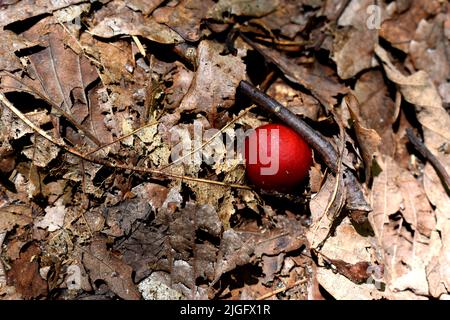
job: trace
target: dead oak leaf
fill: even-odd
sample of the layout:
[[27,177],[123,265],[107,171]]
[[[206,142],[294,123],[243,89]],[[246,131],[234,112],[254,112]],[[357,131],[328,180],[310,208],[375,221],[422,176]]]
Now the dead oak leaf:
[[374,47],[378,37],[376,32],[367,32],[367,30],[359,30],[351,27],[349,28],[343,29],[336,32],[333,47],[333,59],[336,63],[337,67],[337,71],[340,78],[345,80],[353,77],[361,71],[370,68],[372,65]]
[[450,117],[443,107],[441,98],[436,88],[433,84],[428,74],[424,71],[419,71],[411,75],[405,76],[396,68],[389,57],[387,52],[379,45],[375,49],[376,55],[382,60],[384,69],[389,79],[399,86],[401,92],[406,101],[416,106],[417,116],[420,123],[428,129],[435,132],[448,141],[450,141],[450,131],[448,130],[450,123]]
[[22,226],[32,223],[32,210],[30,206],[18,204],[12,204],[0,208],[0,233],[2,232],[9,231],[17,225]]
[[94,282],[98,280],[105,281],[111,290],[123,299],[130,300],[136,300],[140,299],[140,294],[132,280],[132,268],[106,248],[106,240],[101,238],[96,238],[91,244],[88,251],[83,252],[83,263],[89,273],[90,279]]
[[409,50],[409,55],[416,69],[426,71],[430,76],[436,85],[447,83],[447,80],[450,76],[450,62],[447,54],[449,43],[445,36],[444,22],[446,18],[446,14],[442,13],[429,21],[422,19],[419,23],[413,39],[410,43]]
[[[80,124],[87,116],[89,112],[89,101],[86,95],[86,88],[94,82],[98,77],[96,69],[84,55],[78,55],[71,49],[66,47],[65,41],[66,31],[60,25],[50,25],[45,19],[42,22],[35,25],[24,33],[25,38],[30,39],[40,37],[42,44],[46,48],[28,56],[32,64],[32,68],[36,75],[36,79],[30,83],[31,87],[50,99],[68,113]],[[42,35],[40,28],[43,24],[46,28],[51,28],[51,32]]]
[[[371,264],[367,262],[374,260],[369,250],[371,244],[368,238],[363,236],[356,232],[349,219],[345,218],[336,228],[334,236],[328,238],[319,252],[318,257],[326,263],[331,263],[335,268],[337,273],[327,267],[319,267],[317,277],[320,284],[332,295],[337,299],[372,299],[381,298],[381,294],[373,282],[367,281],[371,272]],[[382,273],[378,276],[382,277]]]
[[311,246],[311,248],[316,248],[321,246],[325,242],[329,235],[337,217],[341,212],[345,204],[346,198],[346,191],[342,172],[337,178],[329,173],[324,184],[318,193],[314,196],[310,202],[310,206],[312,221],[312,223],[306,235]]
[[26,1],[21,1],[8,5],[0,11],[0,27],[3,27],[14,22],[22,21],[30,18],[45,14],[51,13],[57,10],[62,9],[71,5],[77,4],[86,1],[82,0],[72,0],[58,1],[36,0],[24,0]]
[[31,299],[46,296],[48,289],[47,283],[41,277],[39,273],[39,264],[38,259],[41,251],[36,243],[31,243],[24,251],[20,253],[20,258],[12,262],[11,270],[8,271],[7,276],[9,285],[14,285],[17,291],[21,294],[24,299]]
[[375,233],[378,252],[386,271],[386,283],[389,290],[386,297],[390,296],[395,297],[393,293],[411,290],[417,295],[428,295],[437,289],[430,287],[429,276],[433,279],[432,283],[437,284],[441,281],[437,278],[443,273],[427,273],[431,263],[439,269],[437,261],[442,241],[435,229],[435,214],[426,198],[424,189],[409,172],[399,166],[392,158],[385,156],[376,160],[382,170],[379,175],[375,176],[372,189],[373,211],[369,215],[369,220]]
[[[136,13],[132,15],[131,13],[118,16],[107,17],[102,20],[90,30],[91,33],[102,38],[109,38],[122,35],[141,36],[152,41],[164,44],[171,44],[183,42],[183,38],[177,33],[166,26],[158,23],[151,18],[145,18],[145,19]],[[138,20],[138,21],[133,20],[133,17]]]
[[404,209],[402,210],[402,214],[407,222],[416,230],[425,236],[430,237],[431,233],[434,229],[436,224],[436,218],[430,203],[429,203],[422,185],[409,172],[403,171],[396,179],[404,199],[403,204]]
[[399,109],[391,98],[389,94],[388,88],[384,80],[381,70],[370,70],[361,75],[355,84],[354,93],[359,103],[359,115],[362,122],[366,128],[375,130],[382,139],[383,143],[379,147],[380,152],[384,154],[393,154],[395,150],[394,135],[392,125],[398,117]]
[[205,112],[208,116],[208,120],[213,127],[214,122],[218,108],[229,109],[234,103],[236,89],[240,81],[245,79],[246,67],[240,56],[224,56],[220,53],[224,50],[222,45],[212,41],[204,40],[198,45],[198,69],[188,92],[184,97],[179,107],[180,112],[190,112],[194,111],[198,113]]
[[405,2],[411,4],[411,6],[402,12],[398,12],[384,21],[381,26],[380,32],[380,36],[390,42],[395,47],[405,52],[408,52],[410,42],[414,36],[413,30],[416,30],[420,20],[428,18],[431,15],[436,14],[440,6],[439,1],[435,0],[415,0],[417,1]]
[[186,41],[195,42],[199,40],[201,35],[201,22],[206,16],[207,10],[215,4],[212,0],[205,0],[201,1],[195,0],[183,0],[174,8],[168,6],[157,9],[153,14],[153,16],[158,23],[164,23],[174,30],[186,40]]
[[12,72],[20,69],[23,67],[18,56],[14,52],[31,47],[34,45],[33,43],[28,41],[22,37],[9,30],[0,30],[0,36],[2,40],[0,44],[0,70],[3,70]]
[[354,110],[359,110],[359,104],[354,95],[349,95],[345,97],[344,102],[346,106],[347,106],[354,124],[355,132],[359,147],[361,151],[364,162],[365,170],[365,175],[368,182],[370,180],[371,174],[372,163],[374,155],[378,150],[378,148],[381,144],[381,138],[378,134],[374,129],[369,129],[363,126],[359,117]]
[[312,95],[326,107],[330,109],[337,103],[336,95],[345,93],[349,90],[332,77],[333,76],[327,74],[328,70],[323,66],[316,63],[312,66],[304,66],[297,63],[291,58],[283,54],[278,51],[253,42],[249,41],[254,48],[259,52],[268,60],[277,66],[288,80],[300,85],[310,91]]
[[363,70],[371,67],[372,63],[375,43],[378,41],[378,31],[374,28],[367,28],[367,22],[371,20],[369,6],[373,5],[373,1],[369,0],[362,0],[360,1],[351,1],[342,14],[338,21],[339,26],[345,27],[337,30],[334,35],[333,50],[333,60],[336,62],[338,75],[343,79],[347,79],[351,78]]

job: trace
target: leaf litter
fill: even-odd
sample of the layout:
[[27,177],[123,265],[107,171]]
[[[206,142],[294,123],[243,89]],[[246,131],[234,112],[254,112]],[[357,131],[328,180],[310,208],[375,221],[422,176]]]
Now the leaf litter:
[[[339,299],[446,299],[450,294],[450,192],[442,171],[450,172],[449,64],[449,4],[441,1],[372,1],[190,1],[113,1],[96,6],[82,1],[49,2],[35,1],[8,2],[0,8],[0,92],[0,299],[322,299],[329,296]],[[237,132],[278,120],[245,99],[239,91],[241,80],[249,81],[303,119],[339,153],[333,168],[315,151],[309,179],[290,194],[258,190],[247,182],[241,153],[228,162],[231,151],[222,141],[237,138]],[[409,139],[411,131],[428,152],[425,157]],[[172,153],[180,142],[189,146],[178,161]],[[207,133],[198,141],[198,125]]]

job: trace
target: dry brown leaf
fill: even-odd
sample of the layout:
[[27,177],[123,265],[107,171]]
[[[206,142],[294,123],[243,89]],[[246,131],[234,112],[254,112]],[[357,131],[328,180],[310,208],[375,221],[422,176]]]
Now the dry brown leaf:
[[[0,70],[4,70],[12,72],[17,70],[22,69],[23,65],[20,61],[19,57],[16,56],[15,52],[28,48],[32,47],[34,44],[28,41],[22,37],[8,30],[2,30],[0,33],[0,37],[2,38],[2,42],[0,44]],[[14,51],[10,50],[14,47]]]
[[346,196],[346,191],[344,181],[341,173],[337,178],[329,173],[320,191],[311,199],[310,204],[312,223],[306,235],[310,244],[311,248],[316,248],[321,246],[326,240],[330,234],[333,225],[336,221],[336,219],[341,212],[345,204]]
[[130,81],[134,78],[133,73],[129,70],[134,70],[135,66],[132,59],[132,49],[129,42],[120,40],[113,43],[99,41],[91,35],[87,33],[83,33],[80,38],[80,42],[83,46],[88,54],[96,58],[101,63],[102,69],[102,81],[105,86],[112,83],[119,83],[124,80]]
[[[66,34],[64,29],[59,25],[46,25],[46,19],[24,33],[26,38],[31,39],[40,35],[45,49],[29,56],[29,58],[36,73],[37,79],[32,82],[31,86],[36,89],[55,103],[71,115],[79,124],[86,118],[89,112],[89,102],[85,92],[86,88],[96,80],[98,76],[96,69],[85,56],[80,56],[70,49],[66,47],[64,40]],[[42,25],[52,28],[52,32],[41,36],[39,28]]]
[[[442,147],[450,143],[450,116],[443,107],[442,101],[436,88],[428,75],[425,71],[419,71],[409,76],[402,75],[395,67],[390,60],[386,51],[380,47],[376,47],[376,52],[382,61],[388,78],[398,85],[402,94],[407,101],[415,106],[417,117],[420,123],[423,127],[425,145],[437,158],[449,173],[450,171],[450,154],[443,151]],[[437,199],[448,199],[448,195],[440,180],[433,178],[429,179],[433,174],[426,174],[424,181],[427,185],[425,191],[431,202],[437,206],[436,215],[438,222],[448,219],[446,212],[450,212],[449,201],[440,201]],[[430,164],[427,164],[428,172],[430,172]],[[435,185],[431,185],[430,181],[435,181]]]
[[261,17],[275,10],[279,4],[279,0],[260,0],[256,1],[248,0],[220,0],[208,11],[208,17],[217,21],[227,21],[228,17],[232,16]]
[[104,208],[104,214],[106,217],[106,223],[109,228],[103,232],[107,234],[116,236],[120,236],[130,233],[134,225],[139,221],[143,221],[147,219],[151,212],[156,212],[157,209],[160,208],[166,199],[168,191],[165,187],[150,183],[144,183],[135,187],[131,190],[132,194],[136,195],[134,198],[126,200],[114,206]]
[[14,22],[17,22],[48,13],[51,13],[57,10],[62,9],[69,6],[80,3],[86,1],[80,0],[54,1],[40,0],[25,0],[17,3],[13,3],[0,11],[0,27],[3,27]]
[[20,255],[19,259],[12,262],[11,269],[7,272],[8,284],[10,285],[14,285],[17,291],[26,299],[38,298],[46,295],[48,291],[47,283],[41,277],[39,273],[39,260],[41,252],[37,244],[31,243]]
[[370,70],[361,75],[355,85],[354,93],[359,103],[359,115],[363,124],[370,129],[374,129],[382,139],[382,143],[379,147],[381,153],[389,155],[394,154],[395,148],[392,125],[396,119],[399,111],[395,106],[394,101],[391,99],[381,71],[377,70]]
[[416,106],[417,116],[419,121],[423,126],[439,135],[444,139],[450,142],[450,133],[447,129],[450,124],[450,117],[442,105],[442,101],[436,88],[428,75],[425,71],[420,71],[408,76],[401,74],[392,63],[386,51],[381,47],[377,45],[376,50],[377,55],[383,62],[384,68],[389,79],[399,86],[400,90],[406,101]]
[[223,274],[229,271],[234,270],[237,266],[241,266],[249,263],[254,252],[255,248],[255,239],[251,238],[246,241],[236,232],[232,229],[228,229],[222,235],[221,242],[217,256],[217,260],[213,284],[217,282]]
[[12,172],[16,165],[14,151],[10,145],[6,143],[6,139],[4,139],[0,148],[0,172],[5,173],[7,173]]
[[179,111],[188,111],[205,112],[210,123],[214,128],[214,123],[217,116],[218,108],[229,109],[234,103],[236,89],[240,81],[245,79],[245,75],[246,67],[240,56],[224,56],[220,54],[223,50],[223,45],[207,40],[203,40],[198,47],[198,68],[189,91],[184,97],[179,107]]
[[[426,199],[425,192],[422,187],[409,172],[401,168],[389,157],[381,157],[376,160],[382,170],[380,174],[374,178],[372,193],[372,199],[375,210],[369,214],[369,219],[375,232],[381,259],[385,266],[386,276],[385,280],[389,290],[385,297],[396,297],[396,292],[411,290],[417,295],[427,296],[431,292],[436,292],[436,288],[431,288],[428,278],[432,279],[433,284],[437,285],[440,281],[447,281],[437,279],[437,275],[443,274],[439,271],[438,257],[443,243],[439,234],[435,229],[435,214]],[[431,268],[431,264],[437,267],[438,271],[432,274],[426,272]]]
[[151,18],[145,18],[141,15],[135,12],[130,11],[126,11],[118,16],[105,17],[89,31],[90,33],[103,38],[110,38],[123,35],[136,36],[141,36],[152,41],[165,44],[171,44],[183,42],[183,38],[177,33],[165,25],[157,23],[156,21]]
[[333,60],[336,62],[338,74],[340,78],[345,80],[353,77],[363,70],[372,67],[372,62],[375,43],[378,39],[378,35],[376,31],[377,30],[368,32],[366,28],[361,30],[350,27],[348,28],[339,30],[336,32],[333,47]]
[[313,96],[325,106],[331,109],[337,102],[335,96],[345,93],[349,90],[339,83],[333,77],[328,75],[328,70],[323,66],[316,63],[307,67],[295,62],[295,60],[284,55],[276,50],[268,48],[256,43],[251,44],[268,60],[275,64],[283,73],[287,79],[302,86],[311,92]]
[[[31,139],[32,145],[23,149],[22,153],[29,159],[32,160],[34,165],[42,168],[47,167],[48,164],[58,156],[60,148],[56,146],[51,142],[44,138],[43,137],[34,135]],[[51,132],[47,132],[50,134],[51,136]]]
[[372,170],[372,162],[375,154],[378,150],[379,146],[381,145],[382,139],[374,129],[369,129],[364,126],[355,111],[360,109],[360,106],[354,95],[350,94],[342,101],[347,107],[350,113],[351,117],[354,122],[354,126],[359,148],[361,149],[361,153],[363,158],[365,169],[365,173],[366,181],[370,180]]
[[436,18],[429,21],[422,19],[419,23],[413,39],[410,43],[409,54],[414,65],[417,70],[423,70],[428,73],[435,84],[438,85],[445,83],[450,76],[450,64],[447,53],[450,45],[444,34],[444,22],[447,14],[441,13]]
[[195,42],[199,40],[201,35],[201,31],[200,29],[202,20],[206,17],[207,12],[215,3],[211,0],[205,0],[201,1],[195,0],[183,0],[174,8],[168,6],[157,9],[153,14],[153,16],[158,23],[165,24],[174,30],[186,40],[186,41]]
[[[371,11],[367,8],[373,5],[373,0],[353,0],[348,4],[338,21],[338,26],[344,26],[344,28],[339,29],[335,32],[335,36],[333,44],[333,60],[336,62],[338,74],[342,79],[349,79],[365,69],[372,67],[373,63],[373,59],[374,47],[378,40],[378,31],[376,27],[372,28],[368,28],[368,22],[371,18]],[[382,5],[379,5],[377,9],[382,10]],[[381,12],[380,19],[383,15]]]
[[0,232],[9,231],[17,225],[20,226],[24,226],[30,224],[32,221],[32,210],[30,206],[26,205],[14,204],[9,204],[11,205],[4,206],[0,208]]
[[[320,258],[322,254],[329,259],[341,260],[353,265],[365,261],[373,261],[370,251],[371,244],[368,238],[362,236],[356,232],[349,219],[345,218],[342,222],[336,229],[335,236],[329,237],[322,247],[318,256]],[[376,284],[374,279],[369,278],[362,284],[357,284],[344,275],[339,273],[334,272],[330,268],[319,267],[317,271],[317,277],[320,284],[335,298],[340,300],[369,299],[378,299],[382,297],[382,293],[378,291]],[[375,270],[365,270],[377,276]]]
[[399,4],[396,4],[396,11],[393,16],[388,17],[381,25],[380,36],[387,40],[395,47],[406,52],[408,52],[410,42],[414,36],[413,30],[416,30],[419,22],[438,12],[440,5],[438,0],[416,0],[414,1],[406,1],[402,4],[407,4],[411,7],[401,8]]
[[152,13],[160,4],[164,2],[164,0],[130,0],[126,1],[127,8],[128,7],[133,10],[137,11],[141,11],[144,15],[148,15]]
[[[371,203],[373,210],[369,215],[372,219],[371,224],[377,226],[382,226],[388,222],[388,217],[393,214],[399,211],[403,200],[401,192],[398,186],[395,182],[395,178],[398,174],[398,165],[389,157],[384,158],[377,158],[377,163],[382,169],[382,171],[374,177],[371,194]],[[383,230],[379,228],[373,228],[377,237],[382,237]]]
[[[275,11],[261,18],[252,20],[252,22],[257,23],[272,31],[279,32],[281,35],[292,39],[300,32],[304,30],[310,18],[314,16],[315,12],[311,11],[304,12],[304,6],[309,5],[312,7],[317,7],[311,3],[305,3],[305,1],[300,2],[294,1],[280,1],[280,2]],[[289,19],[286,19],[287,16],[293,16]]]
[[277,79],[270,87],[267,91],[267,94],[272,97],[286,107],[296,114],[301,115],[313,120],[317,120],[320,112],[320,105],[318,101],[313,97],[293,88],[281,80],[282,79]]
[[123,299],[132,300],[136,300],[140,298],[140,294],[133,283],[131,275],[132,273],[132,268],[117,257],[113,253],[107,249],[106,240],[101,238],[96,238],[91,244],[88,251],[83,252],[83,264],[89,272],[90,279],[93,283],[99,280],[105,281],[111,290]]
[[401,191],[404,200],[401,212],[406,221],[411,225],[413,229],[428,237],[431,237],[431,232],[435,229],[436,219],[435,215],[422,186],[409,172],[403,172],[397,177],[396,181]]
[[[20,138],[30,133],[34,133],[34,131],[21,120],[12,113],[9,109],[7,110],[5,109],[1,116],[1,123],[2,125],[0,131],[2,133],[5,140],[15,140]],[[46,111],[40,111],[36,112],[32,111],[25,114],[27,118],[35,124],[41,126],[50,122],[50,117]]]

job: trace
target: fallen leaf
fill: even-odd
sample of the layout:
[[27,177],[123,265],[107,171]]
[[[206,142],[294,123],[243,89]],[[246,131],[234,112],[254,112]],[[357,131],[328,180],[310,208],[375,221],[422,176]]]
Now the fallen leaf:
[[324,183],[320,190],[311,200],[309,205],[311,211],[312,223],[306,235],[310,244],[311,248],[316,248],[322,245],[326,240],[330,234],[333,224],[335,224],[337,218],[344,206],[346,198],[346,192],[343,178],[341,173],[337,178],[330,174],[328,174]]
[[83,264],[89,272],[89,277],[94,284],[97,280],[105,281],[109,288],[120,297],[127,300],[138,300],[140,296],[139,292],[133,283],[132,278],[132,268],[117,257],[113,253],[107,249],[106,240],[102,238],[95,238],[91,244],[88,251],[83,252]]
[[243,16],[260,17],[265,15],[275,10],[279,4],[278,0],[274,1],[270,0],[260,0],[256,1],[246,0],[220,0],[208,11],[208,17],[215,20],[220,21],[228,21],[227,17],[232,16]]
[[353,124],[354,126],[359,148],[360,148],[364,163],[366,181],[370,181],[372,170],[372,162],[375,154],[378,150],[379,146],[381,145],[382,139],[374,129],[368,129],[362,124],[360,119],[354,110],[359,110],[360,107],[354,95],[349,95],[345,97],[343,104],[345,103],[350,113],[351,117],[354,122]]
[[150,17],[144,17],[140,14],[127,10],[123,10],[122,14],[118,16],[105,17],[94,26],[90,31],[94,35],[104,38],[110,38],[122,35],[137,36],[141,36],[152,41],[165,44],[171,44],[183,42],[183,38],[177,33],[166,26],[158,23]]
[[251,261],[251,257],[254,252],[255,246],[255,239],[249,239],[248,241],[244,241],[234,230],[230,229],[225,231],[224,231],[219,249],[217,264],[216,264],[214,280],[212,284],[216,283],[224,273],[235,269],[236,267],[244,265]]
[[44,138],[36,135],[31,138],[32,145],[23,149],[22,153],[29,159],[32,160],[34,165],[42,168],[46,166],[59,155],[60,148],[53,143]]
[[48,289],[47,283],[41,277],[39,273],[39,258],[41,251],[36,243],[31,243],[24,251],[20,253],[20,258],[12,262],[11,269],[7,272],[8,284],[10,285],[14,285],[17,291],[21,294],[24,299],[29,299],[42,297],[47,295]]
[[[31,87],[50,99],[68,113],[80,124],[87,116],[89,112],[89,102],[85,92],[86,88],[96,80],[98,76],[96,69],[85,56],[80,56],[66,46],[64,42],[65,30],[59,25],[50,26],[45,24],[45,20],[39,24],[35,25],[35,27],[27,30],[24,34],[25,38],[32,39],[37,36],[42,37],[45,49],[30,55],[29,58],[32,63],[38,78],[30,84]],[[44,25],[52,28],[52,32],[45,35],[40,35],[39,25]]]
[[382,144],[378,147],[381,153],[389,155],[393,154],[395,150],[394,138],[394,134],[392,126],[398,116],[399,111],[394,102],[390,97],[387,86],[383,78],[382,72],[378,70],[370,70],[360,76],[355,85],[354,93],[359,103],[358,113],[364,126],[369,129],[374,129],[382,139]]
[[[401,168],[389,157],[385,156],[377,160],[382,171],[378,176],[374,177],[372,196],[375,210],[369,214],[369,219],[375,232],[380,252],[387,276],[386,283],[392,293],[387,293],[386,297],[395,296],[395,292],[411,290],[417,295],[428,295],[431,289],[427,279],[427,268],[432,260],[434,266],[441,247],[441,239],[435,228],[435,214],[426,199],[425,191],[409,172]],[[440,282],[433,273],[433,284]]]
[[207,12],[215,3],[211,0],[198,1],[196,0],[183,0],[175,7],[164,7],[157,9],[153,14],[154,19],[155,17],[156,22],[165,24],[182,36],[185,41],[195,42],[199,40],[201,35],[201,22],[206,16]]
[[399,10],[385,20],[381,25],[380,36],[390,42],[395,47],[405,52],[408,52],[409,44],[415,35],[412,31],[417,29],[417,26],[420,20],[425,19],[434,14],[439,10],[439,1],[433,0],[432,1],[426,0],[415,0],[417,1],[405,2],[411,5],[402,11]]
[[236,89],[240,81],[245,79],[245,72],[246,68],[240,56],[223,56],[220,54],[223,50],[223,46],[212,41],[204,40],[198,45],[198,69],[189,90],[181,102],[179,109],[182,112],[205,112],[210,123],[214,128],[214,120],[217,116],[218,108],[229,109],[234,103]]
[[442,13],[429,21],[424,19],[419,22],[413,39],[410,43],[409,50],[409,54],[416,69],[419,70],[423,70],[428,73],[436,87],[443,83],[446,83],[450,75],[450,63],[446,53],[448,49],[448,43],[444,34],[444,22],[446,18],[446,14]]
[[[22,69],[23,67],[18,56],[17,57],[16,52],[25,49],[29,48],[36,45],[11,31],[7,30],[1,30],[0,34],[2,41],[0,44],[0,70],[5,70],[11,72]],[[10,50],[14,47],[14,51]]]
[[327,76],[326,72],[327,72],[326,68],[315,63],[310,68],[296,63],[291,59],[279,52],[256,43],[252,43],[252,46],[256,49],[268,60],[276,65],[283,73],[287,79],[302,86],[311,92],[313,96],[325,106],[330,109],[337,103],[336,96],[347,92],[347,89],[336,80],[330,76]]
[[268,96],[269,95],[286,107],[294,113],[308,118],[313,120],[317,120],[320,113],[321,109],[319,102],[314,98],[304,93],[299,90],[296,90],[284,82],[280,79],[274,82],[267,91]]
[[160,4],[164,2],[164,0],[128,0],[126,4],[130,9],[137,11],[141,11],[144,15],[148,15],[152,13]]
[[61,1],[49,2],[45,0],[25,0],[17,3],[13,3],[0,11],[0,27],[3,27],[14,22],[17,22],[41,15],[51,13],[57,10],[62,9],[71,5],[80,3],[85,1],[81,0],[73,0]]
[[30,224],[32,221],[32,210],[30,206],[21,204],[9,204],[11,205],[2,206],[0,209],[0,232],[11,231],[16,225],[23,226]]
[[[369,239],[358,234],[351,224],[349,219],[345,218],[336,229],[335,235],[328,238],[319,253],[319,259],[323,255],[327,260],[332,261],[338,260],[338,274],[329,268],[319,267],[317,277],[319,282],[334,298],[347,300],[350,299],[380,299],[382,294],[377,287],[381,284],[376,282],[371,277],[367,277],[367,273],[371,275],[375,273],[371,271],[370,266],[366,261],[372,261],[372,257],[369,249],[371,246]],[[361,273],[360,267],[367,265],[368,269],[362,270],[367,272],[361,274],[347,273],[353,268],[357,268],[352,270]],[[364,283],[355,284],[356,280],[360,280]],[[380,273],[377,277],[381,278]]]
[[55,206],[50,206],[45,209],[46,215],[41,219],[35,221],[35,226],[43,229],[47,229],[49,232],[53,232],[62,228],[64,223],[65,213],[66,215],[66,208],[61,197],[54,205]]

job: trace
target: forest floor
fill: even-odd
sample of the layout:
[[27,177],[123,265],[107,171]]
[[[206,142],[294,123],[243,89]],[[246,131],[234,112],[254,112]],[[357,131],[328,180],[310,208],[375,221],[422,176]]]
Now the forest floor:
[[[437,0],[407,0],[385,1],[361,0],[111,0],[83,1],[6,0],[0,2],[0,258],[0,299],[259,299],[450,299],[450,3]],[[236,151],[241,133],[268,123],[293,124],[280,114],[289,110],[292,119],[313,129],[299,135],[318,137],[323,146],[311,144],[314,159],[307,178],[291,191],[261,190],[248,179],[242,153]],[[248,92],[267,93],[262,102]],[[267,105],[275,101],[281,104],[269,113]]]

